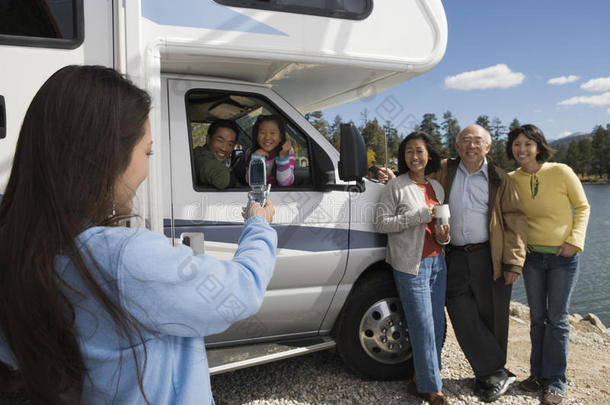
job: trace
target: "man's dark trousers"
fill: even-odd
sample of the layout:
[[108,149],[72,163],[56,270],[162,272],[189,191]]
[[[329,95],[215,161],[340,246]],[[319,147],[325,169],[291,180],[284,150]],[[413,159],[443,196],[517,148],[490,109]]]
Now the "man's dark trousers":
[[488,379],[504,368],[506,361],[508,334],[509,307],[512,285],[505,285],[503,276],[494,282],[490,248],[487,246],[480,249],[468,252],[451,249],[448,256],[447,308],[456,336],[461,348],[472,367],[477,378],[481,380]]

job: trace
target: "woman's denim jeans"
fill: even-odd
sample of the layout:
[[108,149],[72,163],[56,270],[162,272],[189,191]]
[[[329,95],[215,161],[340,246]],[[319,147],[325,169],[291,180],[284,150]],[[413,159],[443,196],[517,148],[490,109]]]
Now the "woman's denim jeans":
[[413,275],[393,270],[394,278],[404,311],[408,328],[413,351],[417,388],[420,393],[441,392],[442,382],[440,376],[441,353],[445,329],[445,314],[444,310],[446,290],[447,271],[444,254],[421,259],[418,275]]
[[568,355],[570,325],[568,321],[570,297],[577,279],[579,257],[578,253],[572,257],[557,256],[553,254],[533,253],[528,253],[526,259],[523,270],[524,282],[531,316],[530,335],[532,347],[530,359],[531,375],[540,379],[545,387],[563,393],[566,389],[566,371]]

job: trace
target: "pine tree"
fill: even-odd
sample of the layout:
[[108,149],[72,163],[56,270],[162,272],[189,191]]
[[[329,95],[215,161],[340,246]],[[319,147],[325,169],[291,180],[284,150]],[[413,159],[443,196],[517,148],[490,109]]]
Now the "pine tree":
[[340,126],[342,122],[342,117],[341,119],[340,115],[336,115],[332,123],[329,124],[328,128],[329,134],[331,138],[331,142],[336,149],[340,151]]
[[321,134],[332,143],[332,138],[329,132],[329,125],[327,121],[323,117],[323,113],[320,111],[315,111],[305,114],[304,116],[316,129]]
[[578,174],[577,169],[577,168],[574,163],[577,161],[579,152],[577,147],[576,142],[570,142],[568,145],[565,158],[564,163],[571,167],[574,171],[574,172]]
[[485,115],[481,115],[479,116],[478,116],[475,122],[477,124],[481,126],[487,130],[491,133],[491,126],[489,118],[489,116]]
[[591,139],[587,138],[584,138],[578,141],[578,147],[580,151],[581,161],[580,160],[581,173],[584,175],[588,175],[591,171],[591,164],[593,157],[593,151]]
[[453,157],[457,156],[457,152],[455,148],[455,144],[457,140],[457,137],[461,129],[456,118],[454,118],[451,112],[448,109],[443,115],[443,120],[441,124],[441,127],[443,131],[445,151],[445,157]]
[[567,164],[568,149],[568,145],[564,144],[559,144],[556,148],[550,160],[550,161],[557,162],[565,163]]
[[605,135],[605,140],[604,142],[605,146],[605,150],[606,162],[605,173],[608,178],[610,178],[610,158],[608,158],[610,155],[610,124],[606,124]]
[[365,108],[361,113],[361,116],[363,123],[361,127],[364,128],[369,121],[368,118],[368,109]]
[[510,124],[508,130],[509,132],[521,126],[521,125],[518,119],[516,118],[514,118],[512,122]]
[[385,134],[378,122],[377,117],[371,121],[366,121],[366,124],[360,128],[360,132],[368,149],[371,149],[375,155],[375,162],[379,165],[385,164]]
[[440,125],[436,121],[437,119],[435,113],[425,113],[421,122],[417,130],[422,131],[426,133],[431,136],[435,144],[435,147],[443,156],[444,152],[443,143],[441,138],[440,129]]
[[492,121],[490,127],[491,129],[490,134],[492,139],[492,143],[489,155],[492,161],[503,169],[508,171],[512,170],[513,166],[506,155],[506,127],[504,126],[499,118],[495,117]]
[[592,147],[592,171],[597,174],[599,178],[602,178],[604,174],[607,174],[607,163],[610,157],[609,133],[600,125],[595,127],[593,132]]
[[388,163],[396,159],[400,140],[397,129],[393,126],[392,122],[388,120],[382,128],[385,134],[387,147]]

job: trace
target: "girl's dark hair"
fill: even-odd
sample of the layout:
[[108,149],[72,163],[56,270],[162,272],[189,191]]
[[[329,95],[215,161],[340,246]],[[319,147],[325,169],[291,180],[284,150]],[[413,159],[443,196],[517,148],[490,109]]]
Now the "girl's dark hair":
[[216,132],[220,128],[226,128],[231,130],[235,133],[236,137],[235,142],[239,137],[239,128],[235,122],[236,121],[229,120],[219,119],[212,122],[208,129],[207,133],[206,142],[207,143],[212,139]]
[[545,162],[551,157],[555,150],[549,146],[541,130],[533,124],[525,124],[514,129],[509,132],[506,147],[506,152],[509,158],[515,160],[512,150],[512,144],[519,135],[522,134],[529,139],[535,141],[539,152],[536,157],[537,162]]
[[286,125],[283,119],[276,115],[260,115],[257,119],[252,129],[252,142],[253,140],[252,152],[253,152],[261,148],[261,147],[258,141],[258,132],[259,128],[262,123],[267,121],[271,121],[275,122],[278,126],[280,133],[281,138],[280,143],[277,148],[274,152],[277,153],[281,150],[281,147],[286,140]]
[[[75,238],[88,227],[100,225],[110,226],[125,218],[113,214],[114,189],[116,181],[128,166],[134,146],[142,138],[151,103],[150,96],[112,69],[99,66],[68,66],[59,70],[46,81],[34,97],[25,115],[19,136],[9,181],[0,204],[0,328],[18,366],[18,371],[28,397],[34,403],[55,404],[82,403],[81,397],[84,381],[88,376],[76,331],[74,305],[67,296],[67,292],[96,299],[115,322],[117,333],[129,343],[135,360],[140,388],[143,393],[141,364],[145,368],[146,353],[140,363],[134,347],[142,341],[142,326],[123,310],[118,300],[118,288],[88,253],[78,247]],[[87,290],[79,291],[62,278],[54,266],[54,260],[61,254],[70,257]],[[99,278],[110,283],[110,289],[105,291],[98,282]],[[7,376],[7,366],[0,363],[2,376]]]
[[398,154],[397,158],[398,162],[398,171],[400,175],[409,172],[409,169],[406,163],[405,156],[406,145],[410,140],[419,139],[424,140],[429,157],[429,159],[425,168],[425,174],[434,173],[440,169],[441,157],[439,153],[434,146],[434,142],[430,136],[426,133],[421,131],[416,131],[411,133],[403,139],[399,146]]

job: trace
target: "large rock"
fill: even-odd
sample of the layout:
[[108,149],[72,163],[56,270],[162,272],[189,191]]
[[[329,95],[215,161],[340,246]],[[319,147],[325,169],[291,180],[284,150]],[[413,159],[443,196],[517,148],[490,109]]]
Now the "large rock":
[[510,306],[510,315],[517,318],[522,319],[529,319],[529,307],[526,305],[513,301],[511,301]]
[[602,322],[595,314],[589,313],[583,318],[583,321],[587,321],[598,328],[602,331],[605,331],[606,329],[605,325]]
[[574,325],[583,320],[583,318],[580,314],[576,313],[569,315],[569,320],[570,324]]

